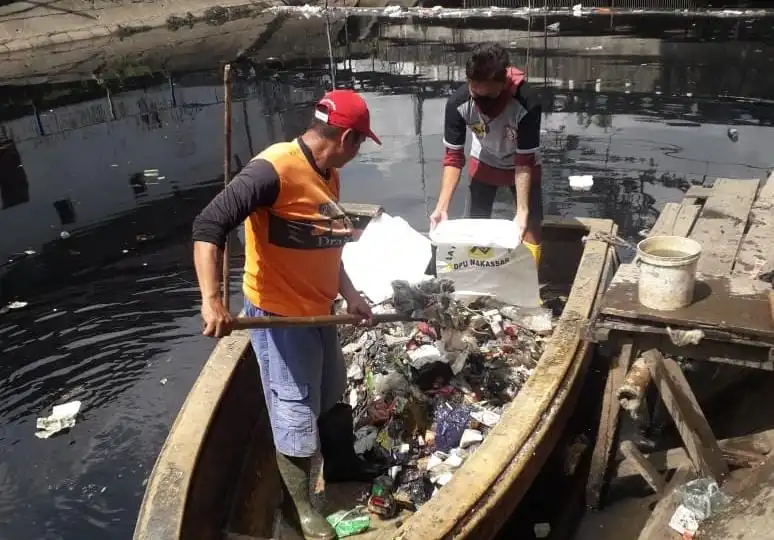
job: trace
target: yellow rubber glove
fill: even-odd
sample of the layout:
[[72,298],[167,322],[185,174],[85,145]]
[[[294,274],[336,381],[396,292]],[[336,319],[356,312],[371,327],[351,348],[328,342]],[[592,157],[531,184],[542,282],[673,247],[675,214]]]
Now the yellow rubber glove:
[[541,256],[542,250],[541,244],[534,244],[526,242],[523,242],[532,255],[537,265],[539,265]]

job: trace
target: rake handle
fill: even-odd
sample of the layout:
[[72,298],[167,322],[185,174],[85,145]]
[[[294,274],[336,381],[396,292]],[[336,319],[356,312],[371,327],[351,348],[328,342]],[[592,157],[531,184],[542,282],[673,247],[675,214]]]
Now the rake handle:
[[[364,319],[356,315],[345,314],[347,315],[336,315],[293,317],[272,316],[254,317],[237,317],[231,327],[235,330],[246,329],[260,329],[313,326],[323,326],[356,325]],[[405,315],[396,313],[376,314],[371,318],[374,324],[398,322],[411,322],[417,320]]]

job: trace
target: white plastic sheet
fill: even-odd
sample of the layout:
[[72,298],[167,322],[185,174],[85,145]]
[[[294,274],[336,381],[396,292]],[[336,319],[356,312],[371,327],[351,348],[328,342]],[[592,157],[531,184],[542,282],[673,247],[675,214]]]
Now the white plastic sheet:
[[63,430],[71,428],[76,425],[76,417],[81,407],[81,401],[74,401],[53,406],[52,414],[47,417],[37,419],[35,436],[39,438],[46,439]]
[[383,213],[369,222],[358,241],[345,244],[342,256],[344,267],[355,287],[362,292],[374,303],[379,303],[392,298],[393,293],[391,285],[392,280],[405,280],[412,284],[418,283],[430,277],[425,274],[432,256],[432,246],[430,240],[415,230],[402,218]]
[[520,232],[517,225],[511,220],[493,219],[460,219],[443,221],[430,234],[431,240],[437,245],[436,268],[438,277],[451,279],[455,284],[456,296],[462,300],[483,296],[491,296],[507,304],[526,307],[536,307],[540,305],[537,267],[529,250],[520,243]]
[[574,176],[569,176],[569,184],[572,189],[578,191],[589,191],[593,186],[593,175],[576,175]]

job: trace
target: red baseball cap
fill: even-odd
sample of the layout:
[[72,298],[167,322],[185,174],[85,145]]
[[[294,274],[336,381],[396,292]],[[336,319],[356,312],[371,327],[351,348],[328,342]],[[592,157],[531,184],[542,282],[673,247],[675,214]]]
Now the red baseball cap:
[[364,134],[381,146],[381,141],[373,132],[370,127],[370,114],[365,100],[357,93],[348,89],[337,89],[326,93],[316,106],[315,118],[330,125],[345,129],[352,129]]

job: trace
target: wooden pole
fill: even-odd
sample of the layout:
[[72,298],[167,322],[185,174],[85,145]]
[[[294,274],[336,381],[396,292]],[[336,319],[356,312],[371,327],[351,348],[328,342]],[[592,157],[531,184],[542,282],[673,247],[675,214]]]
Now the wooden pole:
[[[231,147],[232,103],[232,80],[230,63],[224,66],[223,80],[224,88],[224,187],[225,188],[231,180]],[[223,274],[222,278],[223,284],[223,305],[228,312],[230,308],[229,249],[229,243],[227,238],[224,249],[223,256]]]

